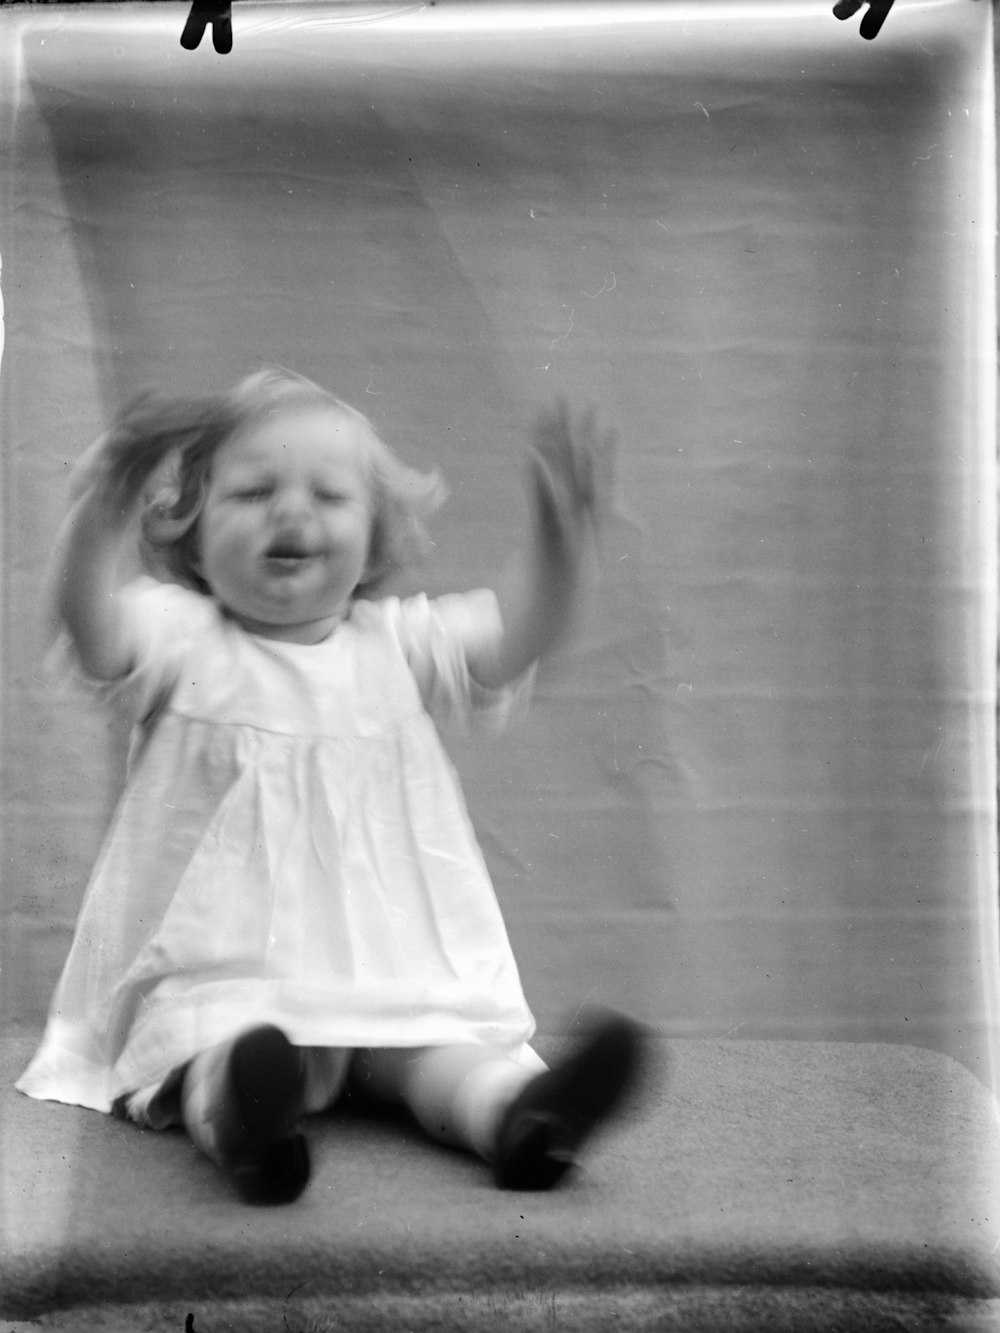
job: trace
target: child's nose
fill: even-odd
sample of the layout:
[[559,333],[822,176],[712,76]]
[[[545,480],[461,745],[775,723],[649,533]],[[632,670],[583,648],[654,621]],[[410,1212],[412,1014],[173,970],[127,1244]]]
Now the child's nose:
[[271,508],[273,518],[281,522],[288,522],[294,520],[303,520],[309,517],[312,511],[312,498],[305,488],[295,487],[284,487],[275,492]]

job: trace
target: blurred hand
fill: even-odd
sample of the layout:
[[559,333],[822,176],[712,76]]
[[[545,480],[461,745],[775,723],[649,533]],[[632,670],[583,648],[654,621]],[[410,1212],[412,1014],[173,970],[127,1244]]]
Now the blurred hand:
[[615,466],[617,455],[617,431],[599,427],[595,410],[591,407],[574,417],[565,400],[561,398],[539,414],[535,424],[529,462],[536,513],[543,537],[560,545],[575,546],[587,529],[598,530],[615,508]]
[[113,426],[89,447],[75,466],[70,482],[71,501],[76,502],[86,496],[112,521],[124,521],[139,500],[148,482],[167,457],[205,431],[208,418],[207,404],[203,402],[167,398],[152,390],[147,390],[132,400],[121,413]]

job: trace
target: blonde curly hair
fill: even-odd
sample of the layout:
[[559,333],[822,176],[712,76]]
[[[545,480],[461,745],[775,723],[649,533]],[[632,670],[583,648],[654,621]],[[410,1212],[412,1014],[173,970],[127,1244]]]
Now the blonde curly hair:
[[[372,504],[371,538],[365,575],[354,595],[372,597],[391,576],[424,554],[431,544],[424,521],[443,502],[446,492],[438,472],[422,473],[402,463],[379,436],[367,417],[311,380],[279,367],[270,367],[245,378],[224,394],[193,400],[170,398],[148,391],[133,401],[120,418],[118,429],[156,439],[165,460],[145,489],[141,511],[141,544],[144,561],[151,570],[201,592],[210,592],[199,570],[199,520],[211,474],[212,461],[218,449],[238,431],[277,412],[313,407],[331,408],[355,425],[362,446]],[[164,449],[164,439],[173,443]]]

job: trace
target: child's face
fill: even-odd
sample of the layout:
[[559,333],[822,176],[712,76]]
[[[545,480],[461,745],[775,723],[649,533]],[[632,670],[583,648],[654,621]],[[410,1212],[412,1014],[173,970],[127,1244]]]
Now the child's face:
[[199,519],[200,571],[219,602],[249,630],[267,637],[307,643],[323,640],[343,617],[366,568],[371,530],[371,500],[363,463],[363,446],[357,426],[334,407],[302,406],[281,411],[238,432],[220,447],[213,460],[204,507]]

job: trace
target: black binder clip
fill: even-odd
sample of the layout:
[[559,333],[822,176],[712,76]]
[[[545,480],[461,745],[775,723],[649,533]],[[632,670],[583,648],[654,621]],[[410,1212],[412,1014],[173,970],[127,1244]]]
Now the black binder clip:
[[[860,35],[867,40],[875,39],[893,5],[893,0],[871,0],[867,13],[863,16],[860,27]],[[861,7],[863,0],[839,0],[833,11],[835,17],[841,20],[850,19]]]
[[199,46],[207,26],[211,24],[214,49],[221,54],[228,54],[232,49],[233,41],[231,11],[231,0],[193,0],[192,7],[180,39],[181,44],[185,49],[194,50]]

